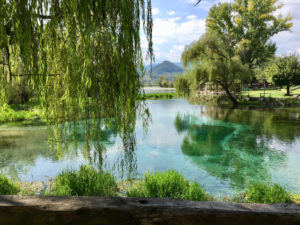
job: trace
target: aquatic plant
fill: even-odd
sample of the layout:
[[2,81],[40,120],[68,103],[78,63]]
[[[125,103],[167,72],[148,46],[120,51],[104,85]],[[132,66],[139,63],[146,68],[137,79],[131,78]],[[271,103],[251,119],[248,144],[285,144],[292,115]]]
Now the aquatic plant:
[[183,175],[174,170],[170,170],[165,172],[156,172],[152,174],[148,172],[144,174],[144,179],[138,182],[137,184],[133,185],[128,189],[127,194],[128,197],[149,197],[170,198],[190,200],[205,201],[209,199],[209,196],[205,192],[204,188],[199,185],[198,183],[189,181],[184,178]]
[[64,171],[57,176],[54,181],[50,186],[50,190],[45,192],[44,195],[57,196],[116,196],[118,191],[116,180],[114,176],[109,173],[102,171],[98,171],[93,168],[89,166],[81,166],[79,170],[68,170]]
[[0,175],[0,195],[12,195],[16,194],[20,191],[20,187],[19,183],[10,179],[9,179],[2,175]]
[[246,188],[245,197],[246,201],[252,203],[287,203],[292,202],[290,194],[285,190],[285,188],[277,184],[270,185],[261,183],[254,183]]

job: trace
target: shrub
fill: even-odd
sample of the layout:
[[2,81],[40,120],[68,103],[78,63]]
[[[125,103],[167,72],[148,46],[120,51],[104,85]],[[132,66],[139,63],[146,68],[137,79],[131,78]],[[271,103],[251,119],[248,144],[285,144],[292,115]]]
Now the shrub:
[[287,191],[281,186],[277,184],[269,185],[260,183],[256,183],[254,184],[249,186],[246,190],[246,201],[252,203],[287,203],[291,202],[291,198]]
[[130,197],[161,197],[172,198],[190,200],[206,201],[208,198],[203,187],[201,187],[198,183],[194,182],[190,182],[183,177],[183,175],[174,170],[170,170],[165,172],[156,172],[152,174],[148,173],[145,174],[144,179],[128,189],[127,194]]
[[118,191],[117,184],[115,178],[109,173],[102,171],[97,171],[91,167],[87,166],[83,166],[77,171],[71,171],[67,170],[58,175],[55,179],[50,188],[50,191],[44,193],[44,195],[63,196],[116,196]]
[[18,183],[7,178],[1,175],[0,176],[0,194],[3,195],[12,195],[16,194],[20,191],[20,187],[19,183]]

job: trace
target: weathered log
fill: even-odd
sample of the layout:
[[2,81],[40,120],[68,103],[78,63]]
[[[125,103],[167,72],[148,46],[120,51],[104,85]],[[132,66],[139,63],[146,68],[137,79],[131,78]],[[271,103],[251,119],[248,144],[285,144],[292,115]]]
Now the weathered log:
[[167,225],[197,225],[195,224],[208,225],[291,225],[300,224],[300,205],[292,204],[276,204],[272,205],[262,204],[240,204],[220,202],[199,202],[168,199],[110,198],[84,197],[32,197],[10,196],[0,196],[0,225],[61,225],[104,225],[108,224],[129,225],[143,224],[144,225],[158,224]]

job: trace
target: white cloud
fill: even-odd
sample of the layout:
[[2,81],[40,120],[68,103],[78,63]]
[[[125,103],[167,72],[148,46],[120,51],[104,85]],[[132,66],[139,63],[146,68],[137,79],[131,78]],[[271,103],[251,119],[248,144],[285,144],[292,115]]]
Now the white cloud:
[[300,55],[300,48],[298,48],[297,50],[297,54],[298,52]]
[[166,19],[162,18],[158,18],[154,20],[153,31],[153,37],[158,37],[167,39],[168,41],[173,40],[178,43],[181,44],[188,44],[189,42],[197,40],[205,31],[205,19],[197,19],[195,16],[192,20],[188,20],[184,22],[180,22],[180,17],[175,17],[177,18],[170,18]]
[[155,52],[155,56],[158,62],[160,61],[167,60],[174,62],[179,62],[181,57],[181,53],[183,52],[185,46],[183,45],[173,45],[169,51],[161,51],[159,50]]
[[158,8],[153,8],[152,11],[153,16],[154,15],[158,15],[160,11],[159,10]]
[[201,35],[205,33],[205,19],[199,19],[194,15],[190,15],[187,20],[183,20],[179,17],[165,18],[158,18],[154,19],[153,30],[153,40],[154,46],[161,45],[160,51],[154,51],[155,57],[157,62],[164,60],[168,60],[176,62],[180,61],[181,54],[184,49],[184,46],[190,44],[190,43],[199,39]]
[[185,18],[188,20],[194,20],[198,18],[194,15],[190,15]]
[[170,16],[172,16],[176,14],[175,11],[169,11],[166,13]]
[[299,13],[300,9],[300,2],[297,3],[297,0],[281,0],[277,3],[279,4],[283,4],[283,7],[276,11],[275,15],[278,16],[280,13],[284,16],[290,15],[294,17],[292,21],[293,22],[293,26],[290,31],[281,32],[273,37],[272,40],[276,42],[278,48],[277,55],[286,54],[297,52],[299,52],[300,46],[300,17]]

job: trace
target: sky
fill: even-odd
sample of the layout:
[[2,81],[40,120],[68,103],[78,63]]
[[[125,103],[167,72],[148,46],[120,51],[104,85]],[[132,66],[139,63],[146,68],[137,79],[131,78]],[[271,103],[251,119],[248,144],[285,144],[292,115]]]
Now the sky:
[[[202,0],[196,7],[194,4],[197,0],[152,0],[152,10],[154,23],[153,26],[153,39],[155,59],[155,63],[159,63],[165,60],[168,60],[174,62],[180,62],[180,56],[184,49],[184,47],[194,41],[198,40],[205,31],[205,19],[211,6],[219,2],[229,2],[234,0]],[[300,0],[281,0],[278,2],[285,5],[275,13],[285,15],[289,13],[294,17],[292,31],[282,32],[273,37],[272,39],[277,45],[277,55],[287,54],[297,52],[300,54]],[[146,39],[142,35],[142,48],[146,50],[147,44]]]

